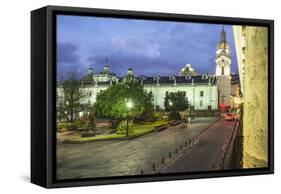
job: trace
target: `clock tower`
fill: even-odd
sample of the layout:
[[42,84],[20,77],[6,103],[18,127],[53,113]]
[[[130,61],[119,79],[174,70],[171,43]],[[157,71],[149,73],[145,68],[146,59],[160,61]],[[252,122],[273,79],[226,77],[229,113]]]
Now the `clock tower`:
[[219,109],[223,112],[230,108],[231,102],[231,79],[230,66],[231,62],[230,51],[229,43],[226,40],[226,33],[223,27],[222,26],[222,30],[220,34],[220,40],[217,46],[215,62],[216,62],[216,71],[217,81],[218,91]]
[[230,76],[230,68],[231,60],[230,53],[229,44],[226,40],[226,33],[223,27],[222,30],[220,34],[220,41],[217,46],[215,62],[216,62],[216,76]]

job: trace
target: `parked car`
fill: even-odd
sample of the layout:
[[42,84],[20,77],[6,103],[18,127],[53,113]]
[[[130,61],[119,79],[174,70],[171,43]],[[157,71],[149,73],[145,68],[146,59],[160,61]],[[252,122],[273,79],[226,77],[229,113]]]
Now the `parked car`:
[[236,119],[235,114],[236,113],[225,113],[224,116],[224,120],[227,121],[232,121]]

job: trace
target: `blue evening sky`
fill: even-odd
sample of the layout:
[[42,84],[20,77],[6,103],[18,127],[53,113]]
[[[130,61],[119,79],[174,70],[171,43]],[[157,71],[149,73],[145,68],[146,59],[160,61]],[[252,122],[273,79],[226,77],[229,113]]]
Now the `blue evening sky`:
[[[130,19],[105,18],[101,17],[75,16],[60,15],[57,18],[57,63],[58,75],[75,70],[82,74],[86,74],[89,67],[93,67],[94,73],[101,71],[108,58],[109,70],[115,73],[119,76],[124,76],[129,67],[133,69],[135,75],[145,75],[149,76],[156,75],[178,75],[181,68],[190,63],[199,74],[204,73],[215,74],[215,55],[216,47],[220,37],[222,25],[212,24],[178,22],[158,21]],[[231,25],[223,25],[227,35],[227,40],[230,44],[232,60],[231,68],[231,72],[238,72],[233,35]]]

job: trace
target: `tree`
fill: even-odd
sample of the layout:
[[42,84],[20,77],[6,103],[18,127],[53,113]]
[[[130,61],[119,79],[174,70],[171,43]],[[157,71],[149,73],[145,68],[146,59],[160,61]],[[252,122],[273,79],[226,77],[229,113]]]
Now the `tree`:
[[127,83],[122,83],[111,86],[107,89],[98,93],[96,98],[95,109],[98,115],[107,117],[111,118],[112,128],[116,128],[120,122],[126,118],[128,109],[126,106],[126,102],[129,100],[133,102],[133,106],[128,112],[132,121],[136,116],[140,115],[146,111],[151,111],[153,108],[152,98],[152,94],[146,92],[140,84],[135,82],[129,82]]
[[146,92],[144,98],[145,98],[144,101],[144,109],[143,114],[149,116],[151,116],[154,111],[153,99],[153,95],[151,91],[150,92]]
[[[81,80],[80,80],[77,72],[73,71],[66,74],[65,79],[62,80],[57,91],[57,105],[61,106],[57,109],[64,114],[66,115],[66,119],[71,122],[73,122],[74,116],[77,113],[84,109],[86,105],[84,102],[86,95],[87,97],[87,92],[81,88]],[[69,114],[70,118],[68,116]]]
[[187,96],[186,98],[186,93],[183,91],[180,91],[176,92],[166,92],[166,97],[165,95],[164,103],[165,111],[173,112],[184,111],[189,108],[189,102]]

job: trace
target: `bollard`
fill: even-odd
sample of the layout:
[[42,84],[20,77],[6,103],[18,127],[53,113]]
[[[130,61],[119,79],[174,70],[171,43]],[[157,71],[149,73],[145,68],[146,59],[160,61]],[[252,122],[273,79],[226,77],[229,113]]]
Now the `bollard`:
[[187,141],[185,141],[185,146],[187,146]]
[[178,151],[176,147],[175,152],[176,154]]
[[162,164],[164,164],[165,163],[164,158],[163,156],[162,158]]
[[169,154],[169,158],[173,157],[172,156],[171,151]]
[[155,171],[155,163],[153,163],[152,168],[153,171]]
[[183,148],[182,143],[180,146],[181,151]]
[[141,175],[143,175],[143,170],[141,170]]

